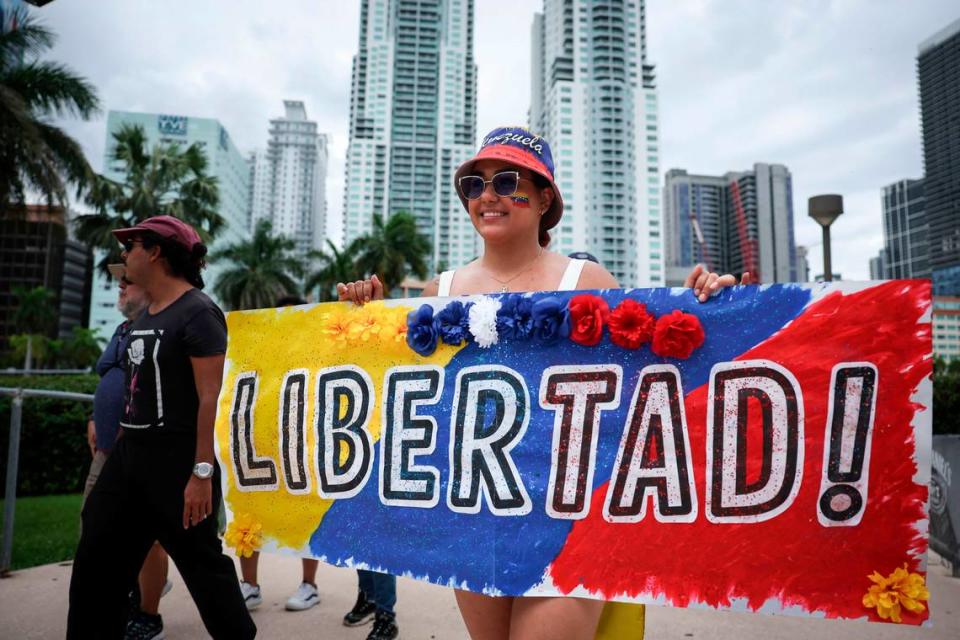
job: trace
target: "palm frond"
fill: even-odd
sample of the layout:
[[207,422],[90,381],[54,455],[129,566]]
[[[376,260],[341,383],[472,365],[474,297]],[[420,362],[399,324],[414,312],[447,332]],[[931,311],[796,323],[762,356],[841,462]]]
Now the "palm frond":
[[96,114],[99,109],[99,101],[94,86],[84,78],[73,72],[65,66],[57,63],[37,61],[8,70],[0,76],[0,82],[9,89],[18,93],[34,113],[61,117],[74,116],[86,119]]

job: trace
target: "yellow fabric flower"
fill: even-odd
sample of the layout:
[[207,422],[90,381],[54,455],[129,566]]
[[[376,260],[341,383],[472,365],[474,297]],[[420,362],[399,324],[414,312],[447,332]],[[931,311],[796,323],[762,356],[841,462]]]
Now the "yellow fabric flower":
[[352,314],[353,318],[349,326],[349,339],[354,342],[367,342],[380,333],[380,326],[385,309],[382,302],[372,302],[353,310]]
[[327,335],[339,343],[345,344],[351,336],[351,327],[354,321],[354,316],[349,308],[344,304],[338,304],[332,309],[321,316],[323,333]]
[[407,322],[408,310],[405,308],[386,308],[384,312],[380,328],[380,336],[383,341],[389,343],[401,343],[405,344],[408,327]]
[[906,562],[902,567],[897,569],[891,574],[885,578],[875,571],[869,578],[874,583],[863,597],[863,606],[870,608],[876,608],[879,616],[885,620],[889,619],[897,623],[901,622],[901,613],[902,607],[913,613],[923,612],[925,608],[921,601],[929,601],[929,592],[925,585],[924,577],[917,573],[908,572]]
[[242,513],[237,515],[229,524],[225,533],[224,538],[227,545],[235,549],[238,556],[248,558],[262,546],[262,524],[250,514]]

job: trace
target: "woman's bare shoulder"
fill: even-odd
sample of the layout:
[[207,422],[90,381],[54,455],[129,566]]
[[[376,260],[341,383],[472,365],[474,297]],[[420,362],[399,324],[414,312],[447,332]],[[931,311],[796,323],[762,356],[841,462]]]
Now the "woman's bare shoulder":
[[620,288],[618,281],[602,266],[596,263],[587,261],[584,265],[577,287],[579,289],[611,289]]

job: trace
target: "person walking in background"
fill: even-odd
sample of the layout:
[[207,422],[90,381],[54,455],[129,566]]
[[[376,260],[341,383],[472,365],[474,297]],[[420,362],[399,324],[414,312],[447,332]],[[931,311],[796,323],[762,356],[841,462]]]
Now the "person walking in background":
[[126,319],[117,326],[108,344],[97,361],[95,369],[100,378],[94,396],[93,416],[88,424],[87,435],[92,457],[92,461],[84,487],[83,498],[84,504],[95,483],[105,462],[117,439],[124,397],[124,360],[127,338],[131,324],[147,306],[149,302],[143,289],[124,280],[124,268],[122,264],[112,264],[108,267],[111,274],[119,283],[117,308]]
[[[94,395],[94,414],[88,425],[88,438],[92,459],[83,494],[83,504],[93,488],[103,466],[119,435],[119,425],[124,403],[125,377],[125,354],[130,326],[148,306],[149,300],[143,289],[126,280],[124,264],[112,264],[107,267],[119,286],[117,307],[125,319],[117,328],[96,364],[96,371],[101,378]],[[127,624],[127,636],[134,638],[143,637],[143,629],[162,629],[162,620],[158,612],[160,598],[170,590],[172,583],[167,579],[168,563],[166,554],[160,545],[154,544],[140,572],[138,586],[130,593],[130,618]]]
[[[223,554],[214,515],[221,499],[219,471],[214,458],[213,429],[226,349],[226,325],[223,313],[202,291],[206,249],[196,231],[178,218],[157,215],[131,228],[113,231],[122,246],[127,279],[144,290],[152,302],[130,328],[126,352],[125,401],[121,421],[122,433],[82,511],[83,529],[72,569],[67,639],[118,638],[125,633],[127,594],[154,541],[158,541],[172,557],[192,596],[208,633],[216,639],[244,640],[256,636],[256,628],[244,603],[232,561]],[[162,638],[162,630],[146,630],[142,638]]]

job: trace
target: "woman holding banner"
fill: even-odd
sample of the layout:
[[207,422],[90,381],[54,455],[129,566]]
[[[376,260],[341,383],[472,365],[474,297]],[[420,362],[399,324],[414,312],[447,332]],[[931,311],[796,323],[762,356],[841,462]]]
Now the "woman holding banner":
[[[549,145],[545,140],[520,127],[502,127],[486,136],[477,155],[460,166],[455,175],[456,190],[484,244],[483,255],[458,270],[444,272],[424,289],[423,297],[531,291],[620,288],[615,278],[598,263],[574,259],[545,249],[550,243],[549,230],[557,225],[563,213],[563,200],[554,178],[554,166]],[[594,638],[604,605],[603,601],[565,597],[496,597],[456,590],[457,601],[471,637],[476,640],[545,637],[575,640]],[[736,284],[734,276],[711,273],[698,265],[685,281],[702,303],[725,286]],[[361,304],[383,297],[383,285],[375,275],[369,279],[337,286],[339,300]],[[744,274],[743,283],[749,282],[749,274]]]

